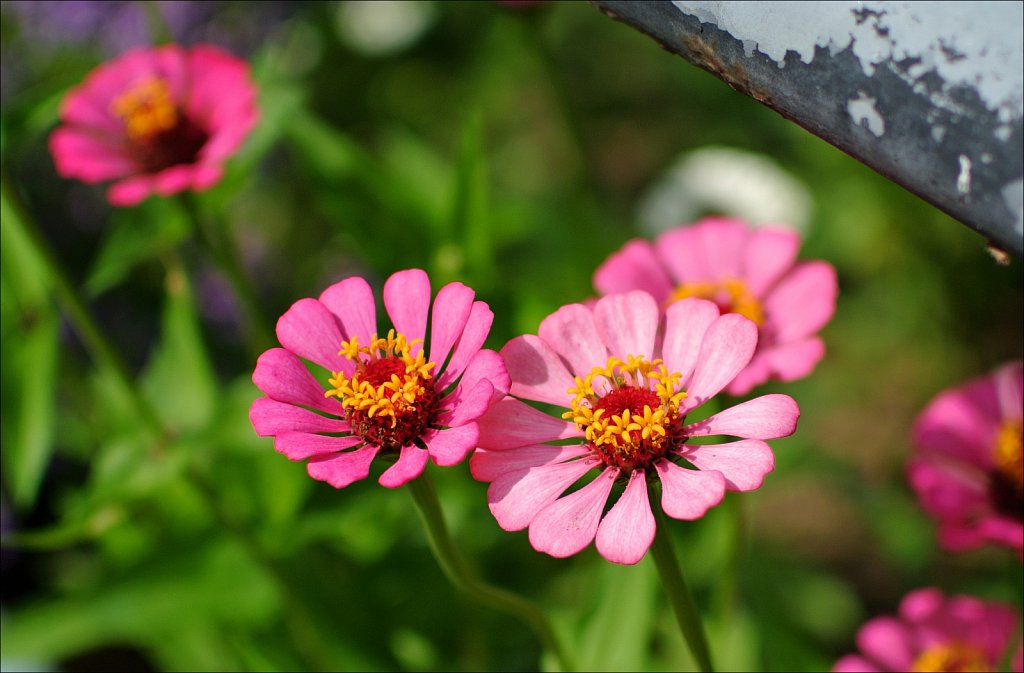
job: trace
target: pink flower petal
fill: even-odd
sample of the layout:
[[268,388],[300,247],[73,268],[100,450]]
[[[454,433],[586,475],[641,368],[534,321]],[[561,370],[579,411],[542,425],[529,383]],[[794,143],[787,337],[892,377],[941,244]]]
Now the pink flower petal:
[[915,657],[913,637],[907,626],[893,618],[884,616],[873,619],[862,626],[857,635],[858,646],[862,653],[872,660],[878,662],[885,671],[909,671]]
[[710,508],[719,504],[724,497],[726,484],[723,476],[720,472],[694,470],[683,468],[665,459],[658,459],[654,464],[662,483],[662,492],[661,503],[663,511],[672,518],[683,520],[695,520],[701,518]]
[[440,387],[445,388],[458,378],[469,363],[480,350],[486,339],[493,321],[493,314],[485,302],[475,301],[472,307],[469,318],[457,342],[447,365],[437,380]]
[[439,368],[443,365],[457,339],[462,333],[470,314],[475,295],[474,291],[461,283],[453,282],[441,288],[435,299],[430,324],[431,328],[429,357],[428,361],[437,363]]
[[[362,439],[355,435],[337,436],[320,435],[302,432],[288,432],[275,436],[274,449],[292,460],[303,460],[314,456],[331,455],[363,443]],[[377,447],[370,447],[376,452]]]
[[708,328],[719,316],[719,309],[713,302],[696,298],[688,298],[675,302],[666,309],[666,327],[661,356],[669,372],[681,374],[681,382],[685,383],[690,380],[698,359],[701,345]]
[[988,473],[975,466],[950,460],[941,460],[939,456],[913,458],[908,465],[908,480],[918,496],[924,509],[934,516],[963,525],[976,518],[989,507]]
[[978,399],[973,393],[989,392],[992,405],[996,403],[995,391],[990,379],[987,378],[970,386],[945,391],[937,396],[916,419],[912,432],[913,440],[922,453],[950,456],[985,469],[993,468],[992,447],[999,425],[992,412],[977,403]]
[[263,436],[277,435],[286,432],[316,432],[335,433],[350,432],[350,427],[344,421],[324,417],[303,408],[273,400],[267,397],[262,397],[255,400],[250,409],[250,419],[258,435]]
[[765,354],[774,377],[781,381],[791,381],[800,379],[810,374],[824,355],[825,351],[824,341],[817,336],[777,345],[769,348]]
[[54,158],[57,171],[62,177],[75,178],[90,184],[133,174],[139,170],[138,164],[130,155],[126,144],[121,140],[104,136],[82,129],[64,126],[54,130],[49,139],[50,151]]
[[489,381],[483,380],[477,380],[471,389],[461,384],[450,394],[444,398],[443,405],[455,407],[438,415],[437,421],[439,424],[454,427],[461,426],[476,420],[486,412],[492,401],[494,390]]
[[527,334],[512,339],[501,349],[501,355],[504,359],[512,382],[510,394],[527,399],[545,402],[567,408],[572,399],[567,391],[576,385],[574,380],[556,353],[539,337]]
[[642,559],[653,542],[655,534],[655,521],[649,501],[645,471],[635,469],[631,474],[626,489],[599,525],[595,541],[597,550],[606,559],[613,562],[628,565],[636,564]]
[[[438,466],[449,466],[458,464],[476,447],[478,434],[477,424],[470,423],[460,426],[442,430],[432,430],[424,434],[423,439],[430,455]],[[480,385],[487,385],[485,381]]]
[[397,488],[416,478],[424,471],[428,458],[428,452],[413,445],[402,447],[400,455],[397,461],[381,475],[378,481],[381,485],[390,488]]
[[479,445],[487,449],[510,449],[537,443],[581,436],[581,432],[575,424],[554,417],[538,410],[518,400],[506,398],[490,406],[486,414],[477,420],[480,430]]
[[680,284],[689,282],[706,281],[713,279],[705,261],[705,255],[699,230],[696,226],[681,226],[662,233],[655,240],[655,251],[662,264],[666,267],[676,283]]
[[765,476],[774,469],[775,459],[770,447],[762,440],[748,439],[723,444],[705,445],[683,445],[678,453],[702,471],[717,471],[724,477],[728,490],[737,491],[749,491],[759,488],[762,484]]
[[863,657],[858,655],[845,655],[838,660],[834,665],[832,669],[832,673],[878,673],[882,670]]
[[358,450],[332,455],[327,455],[311,458],[307,464],[307,472],[312,478],[326,482],[336,488],[343,488],[355,482],[366,478],[369,474],[371,462],[379,449],[373,446],[366,446]]
[[794,263],[800,246],[800,238],[794,231],[778,228],[763,227],[750,232],[743,254],[743,265],[742,278],[750,291],[757,297],[762,297],[773,285]]
[[600,294],[605,295],[636,290],[643,290],[649,292],[659,304],[666,301],[672,290],[672,282],[657,257],[653,245],[646,241],[637,239],[628,242],[617,252],[608,257],[594,273],[594,287]]
[[190,187],[192,183],[193,166],[190,164],[177,164],[160,171],[153,176],[154,190],[161,196],[169,196],[180,192]]
[[[430,281],[425,272],[419,269],[410,269],[394,273],[385,283],[383,294],[384,303],[389,316],[397,331],[405,335],[410,342],[425,337],[426,328],[431,296]],[[411,352],[415,354],[423,345],[412,348]]]
[[191,189],[197,191],[204,191],[219,182],[223,175],[223,169],[220,164],[202,163],[192,165],[191,178]]
[[487,491],[489,508],[501,527],[507,531],[520,530],[530,525],[539,511],[554,500],[587,472],[601,464],[596,459],[584,458],[566,462],[541,466],[525,471],[515,471],[504,474],[492,482]]
[[691,437],[715,435],[724,435],[756,439],[771,439],[789,436],[795,431],[800,412],[796,403],[790,396],[779,394],[771,394],[762,396],[729,408],[704,420],[684,427],[685,435]]
[[768,381],[771,375],[771,371],[769,354],[771,350],[756,349],[753,357],[746,367],[726,386],[725,391],[730,395],[737,397],[745,395],[756,386]]
[[115,206],[124,207],[134,206],[146,199],[153,191],[154,187],[152,177],[145,174],[128,177],[114,183],[107,191],[107,196],[110,203]]
[[1004,419],[1020,419],[1024,413],[1024,362],[1019,362],[1008,363],[996,370],[992,375],[998,394],[1000,415]]
[[619,471],[618,468],[609,467],[584,487],[549,504],[541,510],[529,525],[529,540],[534,548],[557,558],[563,558],[577,553],[593,542],[604,507]]
[[714,280],[730,278],[739,278],[747,240],[753,231],[743,221],[724,218],[705,218],[693,226],[698,233],[698,237],[705,259],[705,264],[710,275],[708,280]]
[[466,390],[472,390],[479,381],[487,381],[493,387],[492,402],[504,398],[512,384],[506,368],[504,360],[497,352],[488,349],[484,349],[477,352],[470,362],[459,382],[458,388],[462,388]]
[[279,318],[276,328],[277,337],[283,346],[294,353],[321,366],[332,372],[342,371],[349,375],[355,370],[352,362],[338,354],[343,339],[337,319],[323,304],[313,298],[305,298],[297,301]]
[[113,137],[117,137],[123,135],[123,123],[111,113],[109,107],[81,87],[76,87],[68,92],[60,104],[60,120],[69,127],[78,127]]
[[343,410],[341,405],[335,397],[325,397],[323,386],[313,377],[299,359],[292,353],[282,348],[273,348],[260,355],[252,378],[257,387],[269,397],[280,402],[310,407],[341,417]]
[[838,289],[835,269],[828,263],[820,261],[798,263],[776,286],[763,301],[767,321],[774,326],[777,341],[782,343],[802,339],[815,333],[830,320],[834,312]]
[[757,327],[753,322],[738,314],[731,313],[719,317],[709,326],[703,340],[693,376],[686,389],[688,395],[680,406],[684,412],[695,408],[715,395],[731,381],[749,362],[755,350],[757,341]]
[[[655,340],[659,317],[658,307],[651,295],[643,291],[636,291],[623,294],[609,295],[599,299],[594,308],[594,321],[601,338],[608,347],[609,353],[624,360],[630,355],[642,356],[649,359],[653,357]],[[592,366],[603,366],[604,362],[594,362]],[[590,371],[577,372],[584,375]]]
[[470,459],[471,474],[479,481],[490,482],[512,472],[525,472],[531,468],[558,463],[577,457],[587,456],[592,452],[588,447],[579,444],[561,445],[536,444],[512,449],[495,451],[479,449],[474,452]]
[[377,333],[376,312],[375,302],[372,290],[366,280],[361,277],[349,277],[330,286],[321,293],[319,300],[340,322],[343,335],[348,340],[356,336],[360,345],[368,345],[372,336]]
[[599,337],[591,310],[580,304],[570,304],[561,307],[542,321],[538,329],[538,336],[565,361],[570,372],[580,376],[586,376],[594,366],[603,366],[608,358],[608,351]]

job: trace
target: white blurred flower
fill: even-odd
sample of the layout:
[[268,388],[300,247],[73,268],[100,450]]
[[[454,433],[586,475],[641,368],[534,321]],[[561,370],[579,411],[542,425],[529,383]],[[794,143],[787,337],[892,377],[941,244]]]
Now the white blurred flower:
[[694,221],[704,214],[720,214],[740,217],[755,225],[768,224],[787,227],[805,235],[813,206],[808,190],[802,183],[766,156],[729,147],[708,146],[684,154],[642,195],[638,207],[638,219],[645,232],[652,235],[678,225]]
[[336,15],[336,28],[340,40],[354,50],[367,56],[386,56],[398,53],[416,42],[434,21],[436,10],[434,3],[427,0],[347,0],[338,4]]

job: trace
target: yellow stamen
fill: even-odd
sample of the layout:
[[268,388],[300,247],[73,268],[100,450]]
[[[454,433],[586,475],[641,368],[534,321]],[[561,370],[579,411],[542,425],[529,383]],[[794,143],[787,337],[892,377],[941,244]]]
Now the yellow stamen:
[[994,458],[997,470],[1010,479],[1010,483],[1015,485],[1018,492],[1024,490],[1024,439],[1022,439],[1022,420],[1006,420],[998,432]]
[[[679,416],[679,404],[687,395],[685,391],[678,389],[681,374],[668,372],[661,359],[649,360],[631,354],[625,361],[615,357],[610,357],[604,367],[595,366],[585,378],[575,377],[575,386],[566,392],[573,397],[570,409],[563,414],[563,418],[571,420],[583,430],[585,438],[598,449],[602,447],[626,456],[642,451],[649,454],[658,454],[670,435],[668,428]],[[634,409],[627,407],[615,414],[598,405],[602,399],[624,388],[635,389]],[[645,402],[640,410],[639,402],[645,395],[660,403],[655,408]],[[632,391],[624,391],[620,394],[630,395]]]
[[669,298],[667,304],[689,297],[696,297],[710,300],[715,302],[726,311],[740,314],[751,320],[759,326],[764,322],[764,311],[761,303],[755,295],[750,291],[742,280],[732,278],[728,278],[718,282],[710,281],[685,283],[676,288]]
[[112,113],[123,120],[126,133],[131,140],[144,140],[175,127],[178,122],[178,111],[171,96],[169,86],[164,79],[154,76],[143,79],[113,100],[111,107]]
[[981,649],[974,645],[958,642],[954,642],[932,646],[919,655],[912,665],[910,670],[916,673],[952,673],[956,672],[963,673],[987,672],[993,670],[984,653]]
[[[392,329],[385,338],[379,338],[375,333],[370,340],[370,346],[359,346],[357,336],[341,344],[339,354],[357,363],[356,371],[350,378],[342,372],[334,372],[328,383],[333,387],[325,392],[326,397],[335,396],[341,401],[343,408],[365,412],[368,418],[390,417],[392,427],[396,426],[399,415],[416,409],[417,400],[425,393],[424,383],[432,379],[431,371],[436,365],[432,362],[427,362],[421,349],[414,356],[410,352],[422,339],[408,341],[405,336]],[[375,385],[365,379],[370,372],[379,376],[388,372],[373,369],[380,360],[396,358],[396,366],[404,367],[402,374],[391,372],[390,379]]]

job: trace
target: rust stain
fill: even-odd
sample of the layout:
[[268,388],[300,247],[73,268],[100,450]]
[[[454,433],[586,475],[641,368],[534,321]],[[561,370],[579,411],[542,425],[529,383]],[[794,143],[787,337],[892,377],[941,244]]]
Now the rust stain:
[[698,35],[688,33],[684,33],[679,36],[684,53],[682,55],[694,64],[710,72],[724,81],[735,90],[749,96],[762,103],[774,107],[773,99],[769,93],[751,84],[745,65],[740,61],[726,62],[712,46]]

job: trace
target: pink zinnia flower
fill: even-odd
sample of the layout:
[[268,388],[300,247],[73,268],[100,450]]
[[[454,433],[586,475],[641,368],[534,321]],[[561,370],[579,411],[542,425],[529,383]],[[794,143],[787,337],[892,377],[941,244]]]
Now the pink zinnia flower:
[[[947,598],[937,588],[925,588],[907,594],[901,602],[898,617],[885,616],[872,619],[863,625],[857,635],[858,654],[847,655],[838,660],[832,670],[836,672],[928,671],[937,672],[997,671],[1011,647],[1018,643],[1020,630],[1014,609],[1008,605],[985,602],[973,597],[961,595]],[[1012,663],[1012,671],[1022,671],[1019,650]]]
[[990,542],[1016,549],[1019,555],[1024,553],[1024,459],[1022,455],[1022,417],[1024,413],[1024,362],[1006,363],[992,373],[940,393],[918,417],[913,430],[913,439],[916,449],[908,465],[909,479],[925,510],[939,520],[939,542],[948,550],[959,551],[975,548]]
[[[383,301],[394,328],[379,337],[374,296],[366,280],[352,276],[327,288],[318,299],[305,298],[295,302],[277,323],[277,336],[284,348],[273,348],[260,355],[252,380],[266,396],[254,401],[249,416],[259,436],[275,436],[274,448],[292,460],[306,460],[309,476],[341,488],[368,476],[372,459],[378,455],[395,462],[378,479],[385,487],[398,487],[421,475],[429,456],[439,466],[457,465],[478,444],[477,420],[495,400],[502,398],[509,388],[509,378],[501,357],[494,351],[481,349],[494,317],[486,303],[474,300],[474,291],[457,281],[440,288],[431,308],[431,286],[425,271],[413,269],[395,273],[384,283]],[[323,368],[319,378],[312,375],[300,357]],[[430,314],[430,350],[424,348],[429,310]]]
[[[721,390],[747,364],[756,349],[756,324],[737,314],[721,315],[715,303],[699,299],[681,300],[668,308],[664,336],[658,336],[659,308],[649,293],[637,291],[602,297],[591,308],[580,304],[566,305],[543,320],[536,335],[523,335],[510,340],[501,351],[512,379],[511,396],[497,403],[480,421],[480,447],[469,461],[474,478],[488,482],[489,508],[503,529],[513,531],[529,527],[529,539],[536,549],[560,558],[577,553],[596,539],[597,550],[610,562],[637,564],[653,542],[656,524],[648,497],[648,479],[661,481],[661,507],[671,518],[695,520],[722,500],[726,490],[746,491],[758,488],[774,466],[774,454],[763,440],[792,434],[800,411],[793,399],[785,395],[766,395],[728,409],[698,422],[687,423],[686,416]],[[516,398],[548,404],[567,409],[558,420]],[[696,444],[690,439],[723,434],[743,439],[726,443]],[[596,477],[567,496],[562,493],[596,471]],[[625,487],[607,514],[605,504],[618,486]]]
[[221,179],[223,162],[237,150],[258,119],[255,86],[251,80],[247,63],[212,45],[198,45],[188,49],[172,44],[153,48],[136,48],[96,68],[62,100],[60,114],[62,124],[50,137],[50,148],[59,174],[89,183],[116,180],[107,193],[112,205],[132,206],[154,192],[165,197],[186,190],[205,190]]
[[769,379],[792,381],[808,375],[824,355],[824,343],[816,334],[833,316],[837,291],[835,268],[823,261],[794,262],[801,243],[797,233],[779,228],[752,228],[739,219],[708,218],[693,224],[663,232],[653,243],[636,238],[608,258],[594,273],[594,286],[601,295],[638,289],[648,291],[663,308],[685,297],[697,297],[714,301],[723,313],[739,313],[756,323],[759,332],[757,350],[745,369],[725,388],[730,395],[742,395]]

